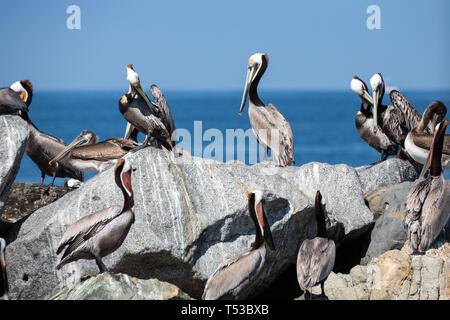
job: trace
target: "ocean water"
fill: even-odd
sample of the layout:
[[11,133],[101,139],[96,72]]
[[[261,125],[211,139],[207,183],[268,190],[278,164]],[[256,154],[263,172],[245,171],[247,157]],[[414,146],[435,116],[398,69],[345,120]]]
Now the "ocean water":
[[[359,136],[355,128],[354,119],[361,101],[351,90],[341,91],[261,90],[258,94],[263,102],[274,104],[290,123],[294,137],[294,157],[296,166],[315,161],[333,164],[347,164],[351,166],[360,166],[379,161],[379,153],[364,142]],[[226,143],[227,130],[248,130],[250,126],[248,116],[248,103],[241,117],[238,113],[242,96],[242,90],[218,91],[173,91],[163,91],[171,109],[177,129],[184,129],[191,134],[190,140],[192,148],[190,152],[194,155],[220,158],[220,153],[209,152],[208,145],[219,143],[222,135],[223,154],[222,161],[231,160],[226,156],[238,157],[237,150],[245,150],[245,162],[250,165],[257,152],[262,155],[262,149],[252,148],[255,144],[253,136],[245,140],[245,145],[235,143]],[[101,141],[110,137],[123,137],[127,124],[118,109],[118,102],[121,96],[126,90],[112,91],[35,91],[29,115],[34,124],[41,130],[58,137],[69,143],[83,130],[87,129],[96,133]],[[450,91],[402,91],[421,114],[432,100],[440,100],[450,107]],[[21,182],[40,182],[40,171],[28,156],[24,154],[16,181]],[[64,179],[56,178],[55,185],[64,184]],[[214,140],[207,139],[208,133],[216,136]],[[195,139],[201,142],[194,151]],[[385,95],[384,103],[389,103],[389,96]],[[96,174],[86,174],[86,180]],[[52,178],[46,177],[45,183],[49,183]],[[139,134],[140,141],[144,138],[144,134]],[[186,145],[188,139],[179,143]],[[196,125],[197,132],[193,133]],[[449,178],[448,172],[444,175]]]

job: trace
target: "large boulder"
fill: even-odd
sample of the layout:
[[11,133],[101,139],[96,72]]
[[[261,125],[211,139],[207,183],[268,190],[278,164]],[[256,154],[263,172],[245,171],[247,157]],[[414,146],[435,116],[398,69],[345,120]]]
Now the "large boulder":
[[0,197],[0,218],[1,216],[12,184],[19,170],[22,157],[25,151],[25,150],[29,135],[29,131],[28,124],[23,119],[16,115],[0,115]]
[[[331,165],[314,162],[298,167],[278,168],[267,161],[249,167],[239,162],[222,163],[211,160],[187,156],[177,157],[158,149],[147,148],[134,154],[128,154],[126,158],[136,170],[131,178],[134,192],[136,220],[122,246],[103,260],[112,272],[123,273],[142,279],[154,278],[174,284],[194,298],[201,297],[205,282],[223,260],[247,250],[254,239],[254,225],[248,215],[245,188],[263,190],[265,199],[264,208],[273,233],[276,251],[268,251],[265,267],[245,296],[251,297],[259,293],[268,285],[289,265],[295,263],[298,247],[304,239],[315,236],[316,228],[313,211],[315,191],[319,189],[325,198],[328,228],[337,243],[365,232],[373,220],[373,214],[366,205],[363,195],[368,186],[359,179],[361,175],[367,176],[363,168],[358,171],[346,165]],[[89,214],[112,205],[121,205],[123,201],[122,195],[114,180],[113,169],[108,169],[91,179],[79,189],[69,193],[57,201],[34,212],[20,227],[16,240],[7,246],[7,270],[11,299],[38,299],[50,294],[61,288],[79,282],[82,275],[97,272],[96,262],[83,260],[69,264],[58,270],[54,269],[59,260],[55,252],[61,237],[68,225]],[[410,176],[397,170],[410,170],[408,165],[393,159],[386,161],[398,163],[390,167],[394,183],[399,183]],[[376,166],[369,168],[374,175],[387,174],[377,172]],[[387,170],[382,163],[380,169]]]

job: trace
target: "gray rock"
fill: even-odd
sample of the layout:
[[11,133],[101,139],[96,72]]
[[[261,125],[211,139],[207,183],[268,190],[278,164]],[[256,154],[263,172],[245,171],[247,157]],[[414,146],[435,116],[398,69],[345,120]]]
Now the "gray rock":
[[29,132],[28,125],[23,119],[16,115],[0,115],[0,160],[1,164],[0,169],[0,218],[1,216],[12,184],[19,170],[22,157],[25,151],[26,144],[28,140]]
[[387,251],[395,249],[401,249],[406,240],[406,233],[403,227],[403,220],[406,210],[406,202],[408,194],[414,183],[409,181],[402,183],[383,187],[365,194],[365,198],[368,203],[369,207],[374,214],[376,221],[370,235],[370,243],[365,256],[361,260],[361,264],[367,264],[372,259],[382,254]]
[[89,277],[70,287],[63,288],[53,295],[45,298],[49,300],[191,300],[192,298],[177,287],[169,283],[160,281],[156,279],[152,279],[144,280],[131,277],[125,274],[119,274],[112,276],[107,273],[103,273],[96,276]]
[[[295,263],[298,247],[304,239],[315,235],[316,227],[313,215],[313,201],[316,190],[320,189],[325,199],[329,230],[334,234],[336,241],[362,233],[373,220],[373,215],[364,202],[362,186],[359,179],[364,170],[357,171],[346,165],[332,165],[317,163],[309,163],[299,167],[278,168],[267,161],[250,167],[238,162],[226,164],[194,157],[177,157],[152,147],[126,156],[136,170],[131,178],[134,192],[136,220],[122,246],[103,261],[114,272],[122,272],[141,279],[154,278],[174,284],[194,298],[201,297],[205,282],[223,260],[247,250],[254,239],[254,226],[248,215],[245,188],[263,190],[266,200],[264,205],[272,231],[277,250],[268,252],[266,266],[253,286],[249,288],[248,297],[258,294],[290,264]],[[22,224],[16,240],[7,247],[7,270],[11,299],[36,299],[41,298],[61,288],[77,283],[83,274],[98,272],[94,261],[80,261],[69,264],[56,272],[55,267],[59,260],[55,253],[59,241],[68,225],[88,214],[112,205],[120,205],[123,201],[121,192],[114,182],[113,170],[109,169],[92,178],[79,189],[69,193],[57,201],[36,211]],[[395,170],[404,170],[397,165],[392,175],[405,176]]]
[[355,168],[358,174],[361,182],[364,193],[377,189],[381,187],[400,183],[404,181],[415,181],[419,175],[421,168],[413,165],[408,161],[405,161],[398,158],[391,158],[386,161],[373,165],[366,166]]

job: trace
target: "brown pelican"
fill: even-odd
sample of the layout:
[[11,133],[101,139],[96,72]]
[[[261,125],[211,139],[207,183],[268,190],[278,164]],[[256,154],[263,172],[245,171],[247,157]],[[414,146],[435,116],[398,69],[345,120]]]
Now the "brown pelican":
[[138,146],[136,142],[130,139],[114,138],[109,138],[104,141],[97,143],[99,137],[92,132],[93,131],[84,130],[65,148],[48,163],[51,164],[63,158],[67,157],[67,161],[74,167],[83,172],[100,172],[116,162],[117,159],[121,158],[134,148]]
[[8,286],[6,274],[6,268],[5,253],[6,243],[4,239],[0,237],[0,300],[8,300]]
[[[63,178],[68,177],[83,181],[84,177],[82,172],[73,167],[69,163],[64,160],[55,165],[49,165],[49,161],[64,149],[68,145],[61,139],[53,136],[39,130],[33,123],[28,116],[28,112],[20,111],[19,113],[22,118],[27,121],[30,132],[28,141],[26,147],[26,153],[41,170],[41,180],[40,185],[43,185],[45,175],[52,176],[52,180],[49,186],[53,185],[55,178],[59,177]],[[28,107],[31,102],[33,94],[32,85],[28,80],[23,80],[12,85],[11,88],[20,94],[25,99],[25,103]]]
[[96,212],[82,218],[69,226],[63,235],[56,253],[59,254],[66,246],[66,248],[56,269],[60,269],[65,264],[81,259],[94,259],[101,272],[109,271],[102,262],[102,258],[113,252],[120,247],[127,235],[131,226],[134,222],[135,218],[134,213],[134,201],[131,180],[131,173],[132,169],[129,163],[123,159],[119,159],[115,168],[115,182],[122,192],[124,197],[124,201],[123,206],[113,206]]
[[9,87],[0,88],[0,114],[14,114],[20,111],[29,112],[28,107],[31,102],[32,98],[32,88],[31,83],[27,80],[22,80],[14,83]]
[[249,250],[239,255],[230,258],[221,263],[208,280],[205,286],[202,298],[204,300],[233,299],[240,299],[240,293],[253,281],[257,278],[264,265],[266,253],[265,242],[271,250],[275,250],[275,248],[270,229],[263,207],[263,193],[260,191],[251,192],[247,190],[248,200],[248,206],[249,214],[255,225],[256,233],[254,242]]
[[[437,125],[435,132],[431,149],[423,170],[409,194],[407,199],[406,212],[403,223],[404,227],[407,231],[410,248],[415,252],[423,252],[427,250],[438,236],[447,223],[450,213],[450,185],[444,178],[441,160],[445,131],[449,121],[446,120]],[[425,174],[428,168],[430,169],[429,177],[425,177]]]
[[[407,135],[420,121],[420,116],[417,111],[401,93],[395,90],[390,92],[390,98],[393,106],[387,106],[382,104],[382,100],[385,92],[385,85],[381,73],[376,73],[370,80],[373,97],[373,113],[377,115],[374,122],[374,126],[377,127],[378,120],[381,120],[379,126],[391,141],[398,145],[398,155],[403,150],[405,141]],[[433,132],[434,127],[431,127],[426,129],[429,133]]]
[[297,260],[297,277],[300,287],[304,291],[308,290],[320,283],[321,285],[322,295],[324,295],[324,283],[334,266],[336,253],[336,249],[334,241],[328,238],[327,235],[325,217],[321,202],[322,198],[320,191],[317,191],[315,201],[315,214],[317,225],[317,237],[310,240],[308,239],[304,240],[299,250]]
[[374,126],[374,119],[372,111],[370,110],[373,103],[373,99],[369,94],[367,85],[358,77],[355,75],[351,81],[351,89],[361,98],[361,106],[355,117],[355,125],[358,133],[361,138],[372,147],[381,153],[380,160],[381,161],[385,160],[390,155],[396,155],[398,152],[398,146],[387,137],[379,128]]
[[129,137],[129,131],[135,128],[140,132],[146,134],[146,137],[141,145],[131,150],[134,152],[146,147],[147,147],[151,137],[155,138],[160,143],[168,150],[172,150],[172,143],[170,134],[160,119],[155,115],[147,104],[141,99],[135,96],[133,92],[123,95],[119,101],[119,110],[127,121],[128,121],[127,130],[125,137]]
[[264,159],[266,158],[268,149],[272,149],[273,158],[274,162],[282,167],[294,164],[294,151],[293,136],[291,128],[288,122],[274,105],[270,104],[267,106],[259,99],[257,91],[258,84],[268,65],[268,54],[256,53],[249,58],[247,76],[239,114],[242,114],[248,95],[249,97],[249,118],[253,133],[256,139],[265,149]]
[[[420,121],[414,129],[408,133],[405,143],[405,147],[409,155],[417,162],[424,165],[426,161],[433,139],[433,135],[428,133],[426,129],[431,125],[435,125],[444,119],[447,111],[445,105],[439,101],[433,101],[426,109]],[[442,166],[445,168],[450,168],[450,140],[449,135],[444,135],[444,143],[442,153]]]

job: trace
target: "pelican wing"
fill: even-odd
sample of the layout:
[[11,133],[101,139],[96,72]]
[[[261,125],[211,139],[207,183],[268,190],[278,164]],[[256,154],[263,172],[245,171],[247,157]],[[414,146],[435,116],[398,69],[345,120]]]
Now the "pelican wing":
[[243,254],[232,257],[222,262],[206,283],[202,299],[207,300],[216,300],[226,296],[235,296],[247,285],[250,280],[258,274],[263,264],[265,259],[258,250],[251,250]]
[[[396,90],[392,90],[389,95],[393,106],[400,111],[399,118],[402,124],[407,128],[407,132],[411,131],[417,126],[421,119],[420,115],[414,107],[403,94]],[[429,131],[430,133],[433,131]]]
[[67,246],[61,260],[101,230],[107,224],[122,213],[122,207],[118,206],[113,206],[96,212],[80,219],[69,226],[63,235],[57,250],[56,253],[58,254]]
[[445,180],[442,173],[440,177],[431,179],[431,186],[428,194],[423,206],[421,218],[420,243],[419,250],[423,252],[429,248],[445,226],[449,218],[450,212],[450,184]]
[[8,87],[4,87],[6,88],[0,88],[0,113],[11,113],[19,111],[28,111],[28,108],[17,92]]
[[388,107],[383,116],[382,122],[382,128],[386,135],[390,140],[403,147],[405,139],[409,131],[405,124],[405,120],[401,110],[394,107]]
[[175,129],[175,126],[173,118],[170,109],[169,105],[163,94],[159,88],[154,84],[150,87],[150,91],[157,104],[158,114],[159,118],[162,120],[167,129],[170,134],[172,134]]
[[73,149],[71,153],[73,158],[77,159],[90,160],[106,161],[119,159],[129,152],[129,151],[137,146],[137,143],[133,142],[132,140],[119,138],[111,138],[96,144],[82,146],[74,149]]
[[304,240],[299,250],[297,261],[297,275],[299,284],[302,290],[309,289],[326,279],[332,270],[334,266],[336,250],[334,241],[319,237],[315,237],[317,238]]
[[[288,122],[275,106],[270,104],[266,107],[255,107],[249,109],[249,115],[250,121],[255,137],[260,144],[271,149],[274,155],[274,161],[281,166],[288,166],[292,164],[294,160],[293,157],[293,136],[291,128]],[[276,139],[276,135],[278,135],[278,139]]]

